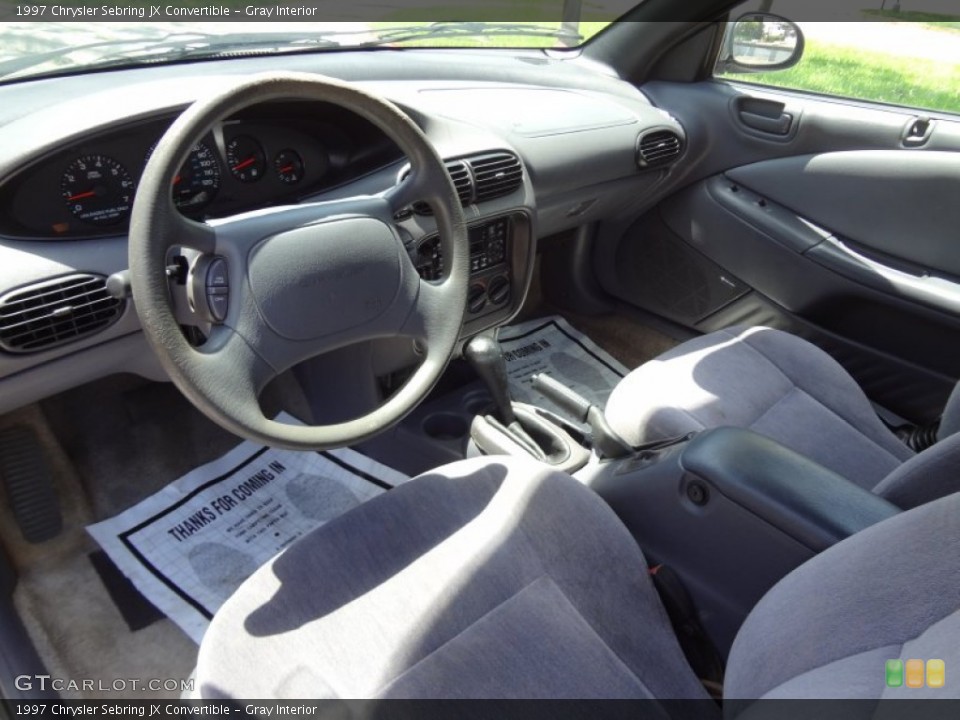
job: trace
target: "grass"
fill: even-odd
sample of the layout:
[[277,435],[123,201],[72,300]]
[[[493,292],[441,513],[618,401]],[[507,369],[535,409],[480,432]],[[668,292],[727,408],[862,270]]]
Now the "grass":
[[[563,46],[558,38],[511,34],[507,31],[476,34],[409,41],[397,44],[407,47],[478,47],[549,48]],[[579,23],[578,31],[582,38],[581,42],[585,42],[611,23],[604,21],[584,21]],[[399,27],[429,26],[430,22],[397,20],[397,21],[370,23],[375,32],[386,31]],[[561,25],[560,21],[522,20],[513,20],[505,22],[523,24],[533,24],[546,30],[559,30]],[[502,23],[506,21],[492,19],[474,18],[472,13],[470,21]],[[494,13],[499,18],[504,13]]]
[[914,11],[903,11],[897,12],[890,10],[864,10],[863,14],[867,16],[890,21],[920,22],[937,28],[960,32],[960,16]]
[[798,65],[788,70],[776,72],[726,75],[727,78],[769,85],[920,108],[960,113],[960,56],[954,65],[925,59],[896,57],[808,40],[803,57]]

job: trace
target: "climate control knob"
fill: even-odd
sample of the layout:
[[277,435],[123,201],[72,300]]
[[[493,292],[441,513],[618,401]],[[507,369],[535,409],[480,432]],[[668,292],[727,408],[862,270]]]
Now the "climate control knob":
[[487,301],[485,289],[481,284],[472,284],[468,291],[468,299],[467,303],[469,312],[473,314],[479,313],[485,306]]
[[499,275],[490,280],[487,287],[487,297],[492,305],[501,305],[505,303],[510,299],[511,289],[509,279],[503,275]]

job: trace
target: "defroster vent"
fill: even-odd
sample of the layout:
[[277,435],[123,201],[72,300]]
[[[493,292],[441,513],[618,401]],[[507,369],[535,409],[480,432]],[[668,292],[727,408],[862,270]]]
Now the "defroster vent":
[[683,142],[678,134],[670,130],[659,130],[640,135],[637,146],[637,163],[639,167],[644,168],[653,167],[667,164],[673,161],[681,154],[683,147]]
[[106,289],[106,279],[102,276],[82,273],[63,276],[12,291],[0,298],[0,348],[9,352],[26,353],[41,351],[91,335],[106,328],[120,317],[124,308],[124,301],[111,296]]

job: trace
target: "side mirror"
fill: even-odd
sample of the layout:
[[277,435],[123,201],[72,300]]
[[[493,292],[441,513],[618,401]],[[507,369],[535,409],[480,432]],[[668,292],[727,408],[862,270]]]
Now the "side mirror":
[[752,12],[744,15],[728,26],[718,70],[728,73],[745,73],[783,70],[795,66],[803,54],[804,40],[802,32],[796,24],[782,17],[773,14]]

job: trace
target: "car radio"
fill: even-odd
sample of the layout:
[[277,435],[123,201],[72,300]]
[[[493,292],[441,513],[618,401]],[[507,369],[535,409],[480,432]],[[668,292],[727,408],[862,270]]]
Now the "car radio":
[[[471,276],[506,263],[509,226],[509,220],[504,217],[468,228],[468,235],[470,251],[470,268]],[[438,279],[443,273],[443,264],[439,237],[435,236],[424,241],[418,246],[414,260],[418,272],[422,278],[429,280]]]

